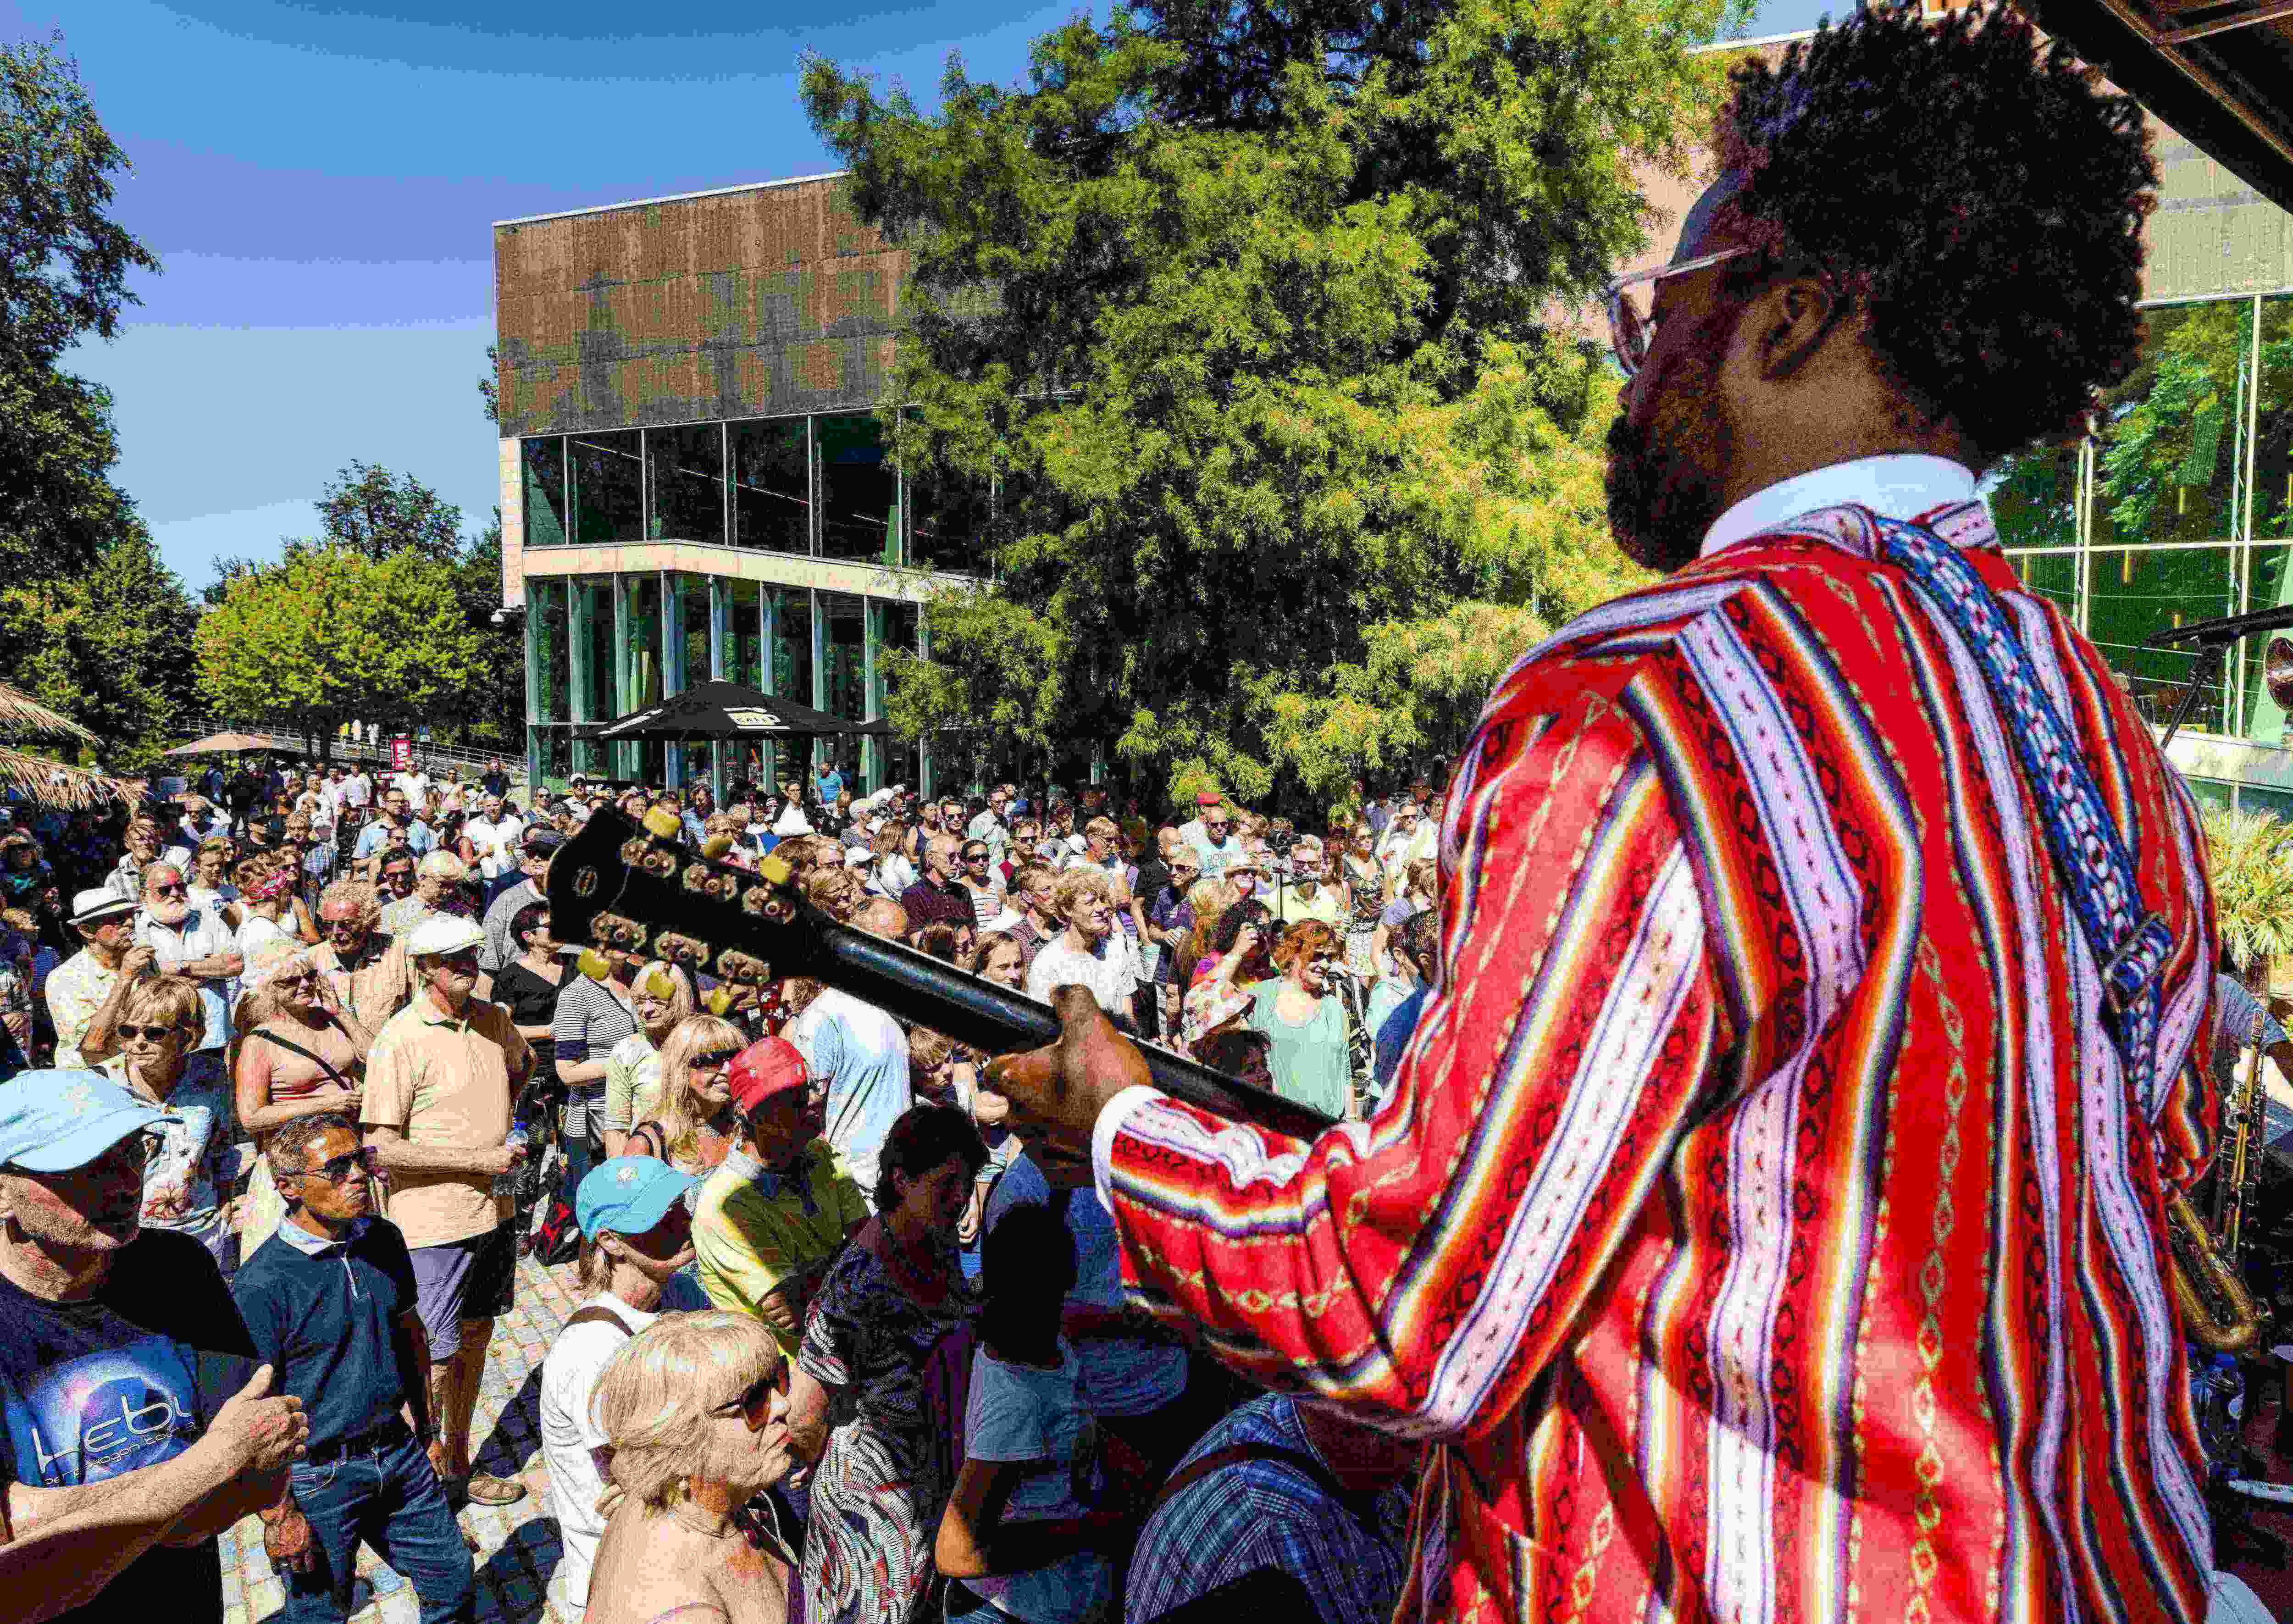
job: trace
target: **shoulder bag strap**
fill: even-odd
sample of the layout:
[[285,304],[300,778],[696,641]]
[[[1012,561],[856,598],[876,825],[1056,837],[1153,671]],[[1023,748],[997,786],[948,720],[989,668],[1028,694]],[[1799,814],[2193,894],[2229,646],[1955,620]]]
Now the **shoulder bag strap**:
[[346,1088],[357,1085],[322,1056],[305,1047],[258,1027],[250,1035],[310,1060],[320,1066],[335,1082]]
[[1965,639],[1997,707],[2037,808],[2047,849],[2102,974],[2103,1020],[2145,1118],[2156,1107],[2155,1053],[2160,1001],[2159,976],[2174,944],[2162,915],[2143,910],[2135,863],[2067,724],[2048,698],[2005,605],[1960,551],[1924,525],[1881,518],[1878,524],[1883,555],[1910,574],[1939,612]]

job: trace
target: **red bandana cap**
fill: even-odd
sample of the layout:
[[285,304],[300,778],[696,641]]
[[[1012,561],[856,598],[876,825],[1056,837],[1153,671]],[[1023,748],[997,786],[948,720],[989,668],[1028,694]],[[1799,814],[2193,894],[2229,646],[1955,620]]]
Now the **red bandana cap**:
[[1220,804],[1221,797],[1218,792],[1204,792],[1197,794],[1196,800],[1198,807],[1208,808]]
[[767,1100],[784,1091],[806,1089],[809,1081],[807,1067],[798,1049],[782,1038],[766,1037],[749,1046],[734,1059],[727,1073],[733,1100],[744,1116],[750,1114]]

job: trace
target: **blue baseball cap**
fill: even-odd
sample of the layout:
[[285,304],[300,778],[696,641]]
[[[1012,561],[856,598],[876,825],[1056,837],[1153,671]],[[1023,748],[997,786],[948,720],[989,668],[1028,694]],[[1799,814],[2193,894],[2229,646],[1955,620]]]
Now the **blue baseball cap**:
[[51,1068],[23,1072],[0,1085],[0,1164],[33,1173],[65,1173],[88,1165],[128,1136],[164,1125],[180,1124],[182,1117],[152,1106],[103,1074],[85,1069]]
[[608,1159],[588,1172],[579,1185],[575,1204],[576,1222],[581,1234],[591,1238],[607,1230],[624,1236],[640,1235],[654,1227],[700,1181],[650,1157],[623,1157]]

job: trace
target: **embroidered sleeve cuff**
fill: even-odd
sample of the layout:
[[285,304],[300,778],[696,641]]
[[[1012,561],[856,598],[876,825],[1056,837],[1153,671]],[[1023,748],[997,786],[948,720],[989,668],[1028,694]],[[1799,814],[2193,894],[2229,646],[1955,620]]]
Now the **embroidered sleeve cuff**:
[[1100,1204],[1112,1213],[1109,1169],[1114,1140],[1131,1113],[1143,1105],[1167,1098],[1160,1091],[1143,1084],[1135,1084],[1120,1091],[1102,1109],[1095,1124],[1092,1139],[1092,1157],[1095,1187]]

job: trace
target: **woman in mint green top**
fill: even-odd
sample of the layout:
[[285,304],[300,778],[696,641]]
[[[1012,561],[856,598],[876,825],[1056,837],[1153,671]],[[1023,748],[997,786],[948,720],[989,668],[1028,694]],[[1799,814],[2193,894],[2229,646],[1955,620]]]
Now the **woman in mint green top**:
[[1317,920],[1303,920],[1290,925],[1275,948],[1271,959],[1280,976],[1251,987],[1254,1004],[1245,1024],[1268,1036],[1274,1088],[1277,1093],[1338,1117],[1352,1116],[1347,1027],[1341,1002],[1330,992],[1329,971],[1343,947],[1334,929]]

